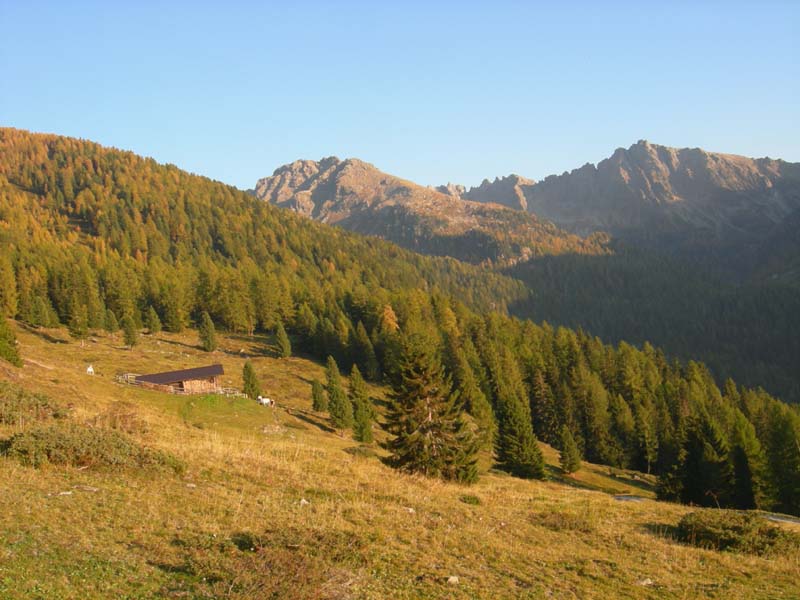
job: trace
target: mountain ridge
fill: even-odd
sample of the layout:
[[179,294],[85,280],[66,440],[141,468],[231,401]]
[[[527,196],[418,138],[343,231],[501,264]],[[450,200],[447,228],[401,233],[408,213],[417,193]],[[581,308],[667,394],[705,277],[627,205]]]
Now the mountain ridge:
[[462,199],[457,186],[426,187],[381,171],[371,164],[354,158],[327,157],[318,161],[300,160],[278,167],[271,176],[258,180],[254,194],[260,199],[325,223],[338,225],[363,234],[381,236],[411,249],[431,254],[446,255],[476,263],[486,262],[508,265],[539,255],[556,254],[566,251],[581,253],[603,253],[605,241],[599,237],[589,240],[565,232],[535,216],[512,210],[498,203],[475,202]]
[[[748,271],[756,269],[756,256],[764,257],[765,245],[785,220],[790,219],[800,211],[800,164],[769,158],[750,158],[733,154],[713,153],[697,148],[673,148],[641,140],[627,148],[617,148],[610,157],[595,164],[589,163],[560,175],[551,175],[537,182],[515,182],[514,196],[509,196],[509,177],[499,178],[467,191],[462,197],[478,201],[497,202],[533,213],[572,233],[584,236],[599,231],[642,245],[685,255],[712,254],[717,261],[741,266],[744,259]],[[733,260],[726,260],[726,253],[733,253]]]

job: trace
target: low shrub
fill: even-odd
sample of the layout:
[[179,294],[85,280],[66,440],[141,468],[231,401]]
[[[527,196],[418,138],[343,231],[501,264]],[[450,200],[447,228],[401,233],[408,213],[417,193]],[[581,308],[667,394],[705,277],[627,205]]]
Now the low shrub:
[[594,525],[585,515],[574,513],[552,510],[544,512],[531,514],[531,522],[535,525],[544,527],[553,531],[577,531],[583,533],[590,533],[594,531]]
[[172,542],[181,555],[180,563],[159,565],[163,570],[185,574],[188,590],[167,587],[161,591],[165,597],[186,590],[192,597],[240,599],[273,598],[292,600],[350,598],[348,587],[364,563],[363,541],[356,534],[327,532],[288,528],[260,534],[240,532],[226,538],[211,534],[192,533],[183,535]]
[[40,467],[46,464],[63,465],[79,467],[151,468],[169,470],[179,474],[186,468],[181,461],[169,453],[141,446],[121,432],[97,427],[85,426],[72,423],[55,423],[47,426],[39,426],[14,435],[4,443],[4,454],[28,466]]
[[481,505],[481,499],[474,495],[463,495],[459,497],[460,501],[466,504],[473,505]]
[[104,427],[128,434],[139,435],[145,435],[148,431],[148,426],[146,421],[139,416],[135,405],[129,402],[121,401],[116,401],[111,404],[106,411],[98,415],[91,420],[90,424],[97,427]]
[[354,456],[365,458],[373,458],[378,456],[374,449],[368,446],[362,445],[347,448],[343,451]]
[[0,424],[22,427],[34,422],[52,419],[59,419],[67,417],[69,410],[60,406],[43,394],[29,392],[17,386],[7,382],[0,382]]
[[677,527],[676,534],[679,541],[702,548],[765,555],[793,550],[800,550],[800,536],[768,523],[763,515],[757,513],[741,512],[730,510],[709,509],[688,513],[680,521]]

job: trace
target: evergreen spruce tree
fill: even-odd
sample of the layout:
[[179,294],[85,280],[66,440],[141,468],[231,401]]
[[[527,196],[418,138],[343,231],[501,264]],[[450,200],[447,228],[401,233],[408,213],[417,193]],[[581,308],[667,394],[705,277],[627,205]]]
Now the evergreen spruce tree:
[[251,362],[247,361],[243,368],[243,391],[248,397],[254,400],[261,394],[261,389],[259,381],[254,368]]
[[68,327],[70,335],[81,342],[81,346],[83,346],[85,341],[88,337],[89,332],[88,323],[88,311],[85,304],[74,303]]
[[5,360],[18,367],[22,367],[22,361],[19,354],[14,333],[5,317],[0,316],[0,358]]
[[353,341],[353,347],[352,354],[355,362],[365,374],[366,378],[372,381],[378,380],[380,376],[380,371],[373,345],[362,322],[360,320],[357,324]]
[[299,334],[302,347],[308,351],[313,351],[313,343],[319,323],[318,319],[308,304],[304,302],[298,310],[295,319],[295,332]]
[[579,450],[575,441],[568,427],[564,425],[561,430],[560,443],[560,464],[563,471],[567,474],[573,473],[579,469],[581,465],[581,459]]
[[124,342],[130,349],[138,343],[138,331],[133,318],[130,314],[126,314],[123,318],[122,322],[122,326],[124,338]]
[[31,307],[28,322],[35,327],[55,327],[59,325],[58,316],[55,311],[45,293],[44,295],[36,295],[30,302]]
[[508,349],[504,348],[501,355],[493,351],[489,353],[494,363],[490,367],[498,412],[499,430],[496,443],[498,461],[502,467],[518,477],[543,479],[545,475],[544,460],[533,430],[529,402],[514,358]]
[[519,398],[513,395],[503,399],[500,405],[499,430],[497,445],[497,453],[500,464],[512,474],[519,477],[543,479],[545,477],[544,460],[532,428],[529,412]]
[[211,317],[206,310],[202,314],[199,329],[199,334],[201,342],[201,347],[207,352],[211,352],[215,350],[218,344],[217,341],[215,327]]
[[314,379],[312,382],[312,408],[314,411],[321,412],[328,410],[328,404],[324,389],[322,385],[318,380]]
[[354,416],[354,424],[353,426],[354,438],[358,441],[367,443],[373,440],[372,430],[373,412],[365,382],[359,370],[357,365],[353,364],[350,376],[349,395],[353,408]]
[[692,419],[687,430],[687,438],[684,448],[685,456],[680,468],[681,487],[680,498],[683,503],[704,506],[725,506],[729,491],[730,479],[728,467],[728,446],[718,427],[706,413]]
[[735,415],[731,436],[730,466],[732,479],[730,497],[730,504],[733,508],[744,509],[760,508],[764,505],[768,486],[765,473],[766,469],[766,461],[763,450],[753,425],[749,422],[741,411],[737,409]]
[[105,324],[105,330],[110,333],[116,333],[120,327],[117,319],[114,313],[111,309],[107,309],[106,313]]
[[326,387],[328,398],[328,410],[335,427],[338,429],[347,429],[351,427],[353,423],[353,416],[352,405],[345,392],[342,386],[341,379],[337,363],[332,356],[328,356],[327,362],[326,373],[327,382]]
[[292,349],[290,340],[281,321],[278,321],[275,334],[278,347],[279,355],[282,358],[289,358],[292,354]]
[[549,444],[554,445],[559,441],[558,415],[553,394],[544,377],[543,368],[533,368],[530,402],[535,432],[538,437]]
[[[478,440],[482,448],[492,448],[497,426],[491,405],[480,385],[473,369],[463,349],[463,342],[456,333],[452,332],[445,335],[445,361],[446,367],[452,375],[455,389],[459,394],[462,402],[474,421]],[[469,348],[474,351],[474,347],[468,342]]]
[[430,352],[429,347],[414,338],[404,340],[386,418],[386,430],[394,436],[386,445],[391,454],[390,463],[401,470],[468,483],[474,482],[477,478],[476,456],[479,444],[463,418],[463,403],[457,393],[452,393],[450,380],[444,377],[442,367]]
[[154,308],[155,307],[150,306],[146,314],[146,326],[150,334],[154,334],[159,333],[162,329],[162,325],[158,315]]

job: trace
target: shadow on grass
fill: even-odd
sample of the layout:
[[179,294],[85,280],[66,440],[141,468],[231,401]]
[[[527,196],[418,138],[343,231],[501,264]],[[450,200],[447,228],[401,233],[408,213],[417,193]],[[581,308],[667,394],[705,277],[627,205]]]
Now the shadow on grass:
[[652,535],[678,544],[686,545],[679,541],[678,530],[678,526],[662,523],[647,523],[643,525],[643,529],[648,533]]
[[[266,349],[258,351],[243,352],[222,348],[218,348],[212,352],[205,352],[210,357],[216,353],[220,353],[230,357],[241,358],[245,359],[261,357],[277,357],[277,352],[271,351]],[[180,341],[154,337],[155,340],[162,343],[198,351],[205,351],[199,344],[192,344]],[[252,343],[251,339],[244,337],[250,341],[247,343]]]
[[364,458],[378,458],[382,460],[378,453],[375,450],[375,449],[367,445],[363,445],[349,447],[343,450],[347,453],[353,456]]
[[68,344],[69,340],[62,339],[54,336],[43,329],[35,327],[25,323],[20,323],[20,326],[27,331],[41,338],[50,343],[59,344]]
[[325,423],[318,417],[308,412],[301,409],[290,409],[286,408],[286,414],[311,425],[319,429],[328,433],[334,433],[337,431],[332,427]]
[[648,492],[654,492],[655,488],[652,484],[641,478],[637,475],[633,475],[623,472],[613,472],[608,473],[610,477],[628,486],[633,487]]
[[182,564],[176,565],[158,561],[147,561],[148,565],[168,574],[176,574],[189,576],[193,576],[194,574],[193,570],[186,564]]
[[247,532],[238,532],[231,535],[231,542],[242,552],[254,551],[263,545],[260,539],[259,539],[251,533]]

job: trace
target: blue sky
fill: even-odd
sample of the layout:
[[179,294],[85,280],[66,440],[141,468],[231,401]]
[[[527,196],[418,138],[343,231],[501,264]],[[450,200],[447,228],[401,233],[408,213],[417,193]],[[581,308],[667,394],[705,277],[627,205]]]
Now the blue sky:
[[314,2],[219,2],[49,2],[0,0],[0,121],[2,125],[75,136],[134,151],[245,188],[287,161],[332,155],[360,157],[389,172],[427,185],[451,181],[476,186],[483,178],[516,172],[536,179],[599,160],[641,138],[662,144],[800,161],[800,2],[668,2],[595,3],[473,2]]

